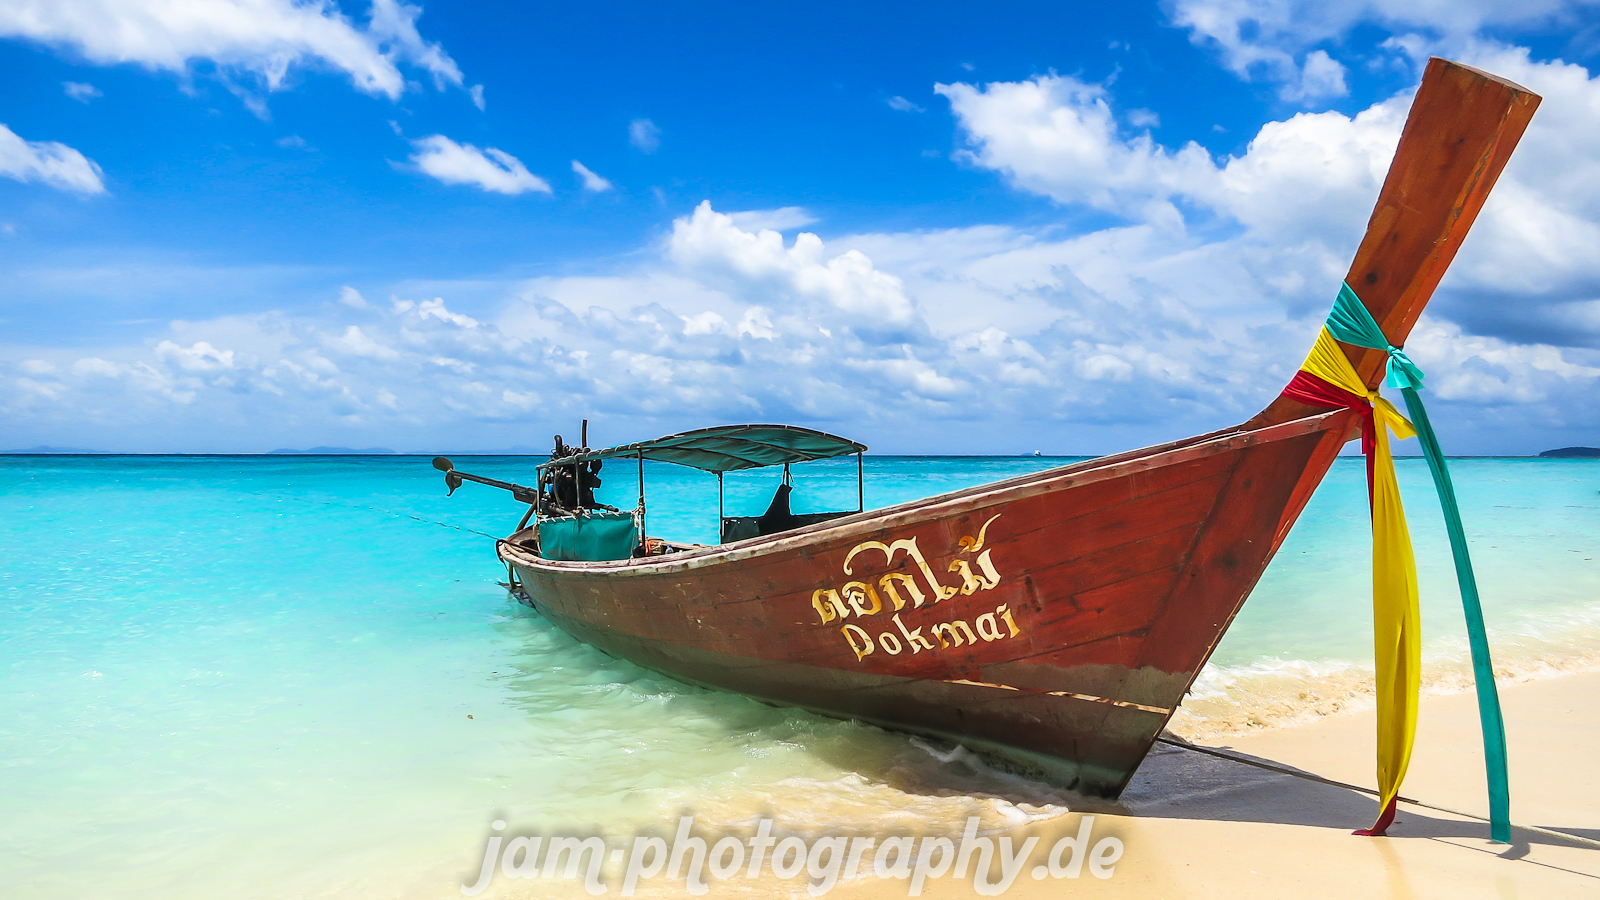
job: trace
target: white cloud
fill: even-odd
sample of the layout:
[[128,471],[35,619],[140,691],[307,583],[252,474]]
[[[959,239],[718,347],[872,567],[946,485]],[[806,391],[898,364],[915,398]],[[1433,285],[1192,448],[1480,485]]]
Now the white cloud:
[[1280,89],[1279,94],[1283,99],[1309,105],[1325,99],[1345,96],[1348,92],[1345,80],[1346,68],[1323,50],[1318,49],[1307,53],[1297,72]]
[[790,206],[772,209],[739,211],[728,214],[735,226],[747,231],[759,231],[763,230],[788,231],[816,223],[820,219],[802,207]]
[[0,6],[0,36],[23,38],[70,50],[88,61],[103,65],[130,63],[186,75],[194,61],[207,60],[224,70],[253,76],[269,91],[280,89],[292,68],[323,66],[344,72],[360,91],[397,100],[405,89],[405,78],[396,64],[406,63],[430,74],[437,86],[463,84],[459,67],[439,45],[422,39],[415,24],[422,8],[396,0],[371,0],[367,27],[357,27],[329,0],[187,0],[181,4],[156,0],[12,0]]
[[651,120],[642,118],[631,121],[629,127],[629,141],[634,147],[647,154],[652,154],[659,148],[660,144],[661,131]]
[[1399,97],[1378,104],[1352,118],[1336,112],[1304,113],[1264,125],[1242,156],[1218,163],[1194,141],[1175,151],[1156,143],[1147,132],[1126,136],[1119,131],[1106,88],[1052,75],[1021,82],[940,85],[972,149],[963,156],[970,163],[1002,173],[1016,186],[1066,204],[1080,204],[1176,228],[1183,219],[1174,205],[1180,201],[1206,208],[1263,231],[1278,229],[1275,239],[1329,237],[1329,227],[1348,233],[1351,224],[1365,221],[1396,144],[1410,97]]
[[1424,378],[1430,393],[1448,401],[1525,404],[1541,402],[1574,386],[1591,391],[1600,378],[1600,367],[1571,363],[1559,348],[1543,344],[1518,344],[1495,338],[1465,334],[1459,326],[1430,316],[1420,322],[1408,342],[1408,352],[1429,361]]
[[1126,117],[1129,124],[1136,128],[1155,128],[1160,126],[1160,118],[1157,113],[1148,109],[1136,108],[1127,111]]
[[470,87],[469,92],[472,101],[477,109],[481,111],[486,111],[486,104],[484,96],[484,87],[481,83]]
[[1198,188],[1215,176],[1215,167],[1205,150],[1193,142],[1174,153],[1158,145],[1146,133],[1125,139],[1119,133],[1105,88],[1064,76],[1048,75],[1021,82],[998,82],[979,87],[962,83],[936,85],[935,91],[947,98],[973,149],[960,156],[979,166],[1004,172],[1015,185],[1066,203],[1081,203],[1109,211],[1152,218],[1173,216],[1168,197]]
[[66,81],[62,83],[65,94],[69,97],[82,103],[87,103],[92,99],[103,96],[103,93],[91,84],[78,82]]
[[896,95],[891,97],[886,101],[887,105],[896,110],[906,112],[923,112],[924,108],[901,96]]
[[327,339],[326,344],[331,349],[357,356],[383,360],[397,359],[400,354],[395,350],[377,341],[363,332],[361,328],[355,325],[349,325],[341,336]]
[[398,311],[406,312],[414,309],[418,318],[424,320],[431,319],[451,324],[463,329],[476,329],[480,324],[470,316],[449,311],[441,297],[419,302],[413,307],[406,301],[401,301],[396,307]]
[[307,142],[301,137],[297,135],[289,135],[284,137],[276,139],[274,142],[277,146],[287,149],[309,149]]
[[747,281],[749,289],[775,297],[818,299],[853,318],[858,328],[909,324],[914,310],[898,278],[876,270],[867,256],[853,249],[827,259],[823,242],[814,234],[801,232],[787,248],[780,233],[768,229],[753,233],[740,229],[731,216],[715,212],[708,201],[700,204],[689,217],[676,220],[668,249],[674,260],[687,267],[731,272]]
[[198,372],[209,372],[232,368],[234,364],[234,350],[220,350],[207,341],[199,341],[186,348],[170,340],[163,340],[155,347],[155,355],[185,371]]
[[39,182],[59,189],[86,194],[105,193],[100,167],[77,150],[61,143],[49,141],[26,141],[0,123],[0,177],[6,177],[25,182]]
[[125,368],[107,360],[95,357],[77,359],[70,368],[74,375],[97,375],[102,377],[113,378],[118,377],[123,374]]
[[593,192],[604,192],[613,188],[613,184],[607,179],[595,173],[577,160],[572,160],[571,165],[573,172],[579,175],[584,189]]
[[369,304],[357,289],[349,286],[343,286],[340,290],[340,302],[349,307],[355,309],[367,309]]
[[[1308,104],[1322,98],[1345,95],[1344,67],[1316,45],[1340,43],[1356,27],[1366,22],[1397,34],[1401,41],[1384,48],[1401,51],[1420,40],[1438,41],[1449,47],[1460,47],[1486,28],[1543,26],[1553,24],[1576,25],[1578,16],[1597,5],[1594,0],[1445,0],[1174,0],[1169,7],[1172,24],[1189,29],[1193,42],[1219,49],[1225,66],[1244,79],[1263,79],[1278,83],[1283,99]],[[1427,38],[1404,34],[1409,31],[1422,32]]]
[[414,151],[411,160],[421,171],[447,184],[470,184],[492,192],[515,195],[531,191],[550,193],[552,189],[544,179],[530,173],[518,159],[496,148],[480,149],[470,144],[461,144],[438,134],[412,141]]

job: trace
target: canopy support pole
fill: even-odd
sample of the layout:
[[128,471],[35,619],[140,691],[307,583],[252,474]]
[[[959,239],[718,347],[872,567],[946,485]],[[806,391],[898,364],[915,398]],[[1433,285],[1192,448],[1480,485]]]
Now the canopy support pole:
[[720,545],[723,541],[724,497],[723,471],[717,471],[718,495],[718,542]]
[[643,465],[644,459],[642,449],[638,455],[638,504],[640,520],[640,546],[647,548],[646,533],[646,516],[645,493],[643,476],[644,472]]
[[858,461],[858,512],[864,511],[864,473],[863,452],[858,451],[857,455]]

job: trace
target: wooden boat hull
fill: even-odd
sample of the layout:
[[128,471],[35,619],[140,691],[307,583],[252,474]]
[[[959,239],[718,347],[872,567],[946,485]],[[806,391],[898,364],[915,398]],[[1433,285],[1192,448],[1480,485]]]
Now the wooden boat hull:
[[963,743],[1083,792],[1115,796],[1131,777],[1349,434],[1351,413],[1338,411],[1252,431],[1227,432],[1123,457],[1100,459],[763,538],[660,558],[604,563],[553,563],[509,542],[500,549],[534,606],[562,629],[606,651],[685,681]]

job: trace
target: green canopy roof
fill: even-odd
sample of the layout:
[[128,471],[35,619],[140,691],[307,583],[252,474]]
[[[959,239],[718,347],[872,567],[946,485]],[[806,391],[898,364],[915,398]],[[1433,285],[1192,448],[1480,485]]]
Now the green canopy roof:
[[796,426],[761,424],[747,424],[711,427],[632,444],[578,454],[543,464],[540,468],[598,459],[639,457],[688,466],[712,472],[722,472],[816,460],[866,451],[865,445],[837,436]]

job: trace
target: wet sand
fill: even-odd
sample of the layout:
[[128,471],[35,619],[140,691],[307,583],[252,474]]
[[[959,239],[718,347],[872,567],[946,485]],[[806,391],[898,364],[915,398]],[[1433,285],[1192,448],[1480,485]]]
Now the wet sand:
[[[1110,878],[1033,879],[1025,872],[1002,896],[1030,900],[1074,894],[1136,898],[1341,898],[1600,897],[1600,850],[1516,829],[1510,846],[1490,843],[1487,822],[1404,803],[1388,838],[1355,837],[1350,831],[1370,824],[1378,803],[1365,794],[1173,746],[1159,745],[1118,803],[1081,804],[1080,812],[1033,831],[1049,842],[1078,830],[1081,815],[1096,814],[1094,834],[1118,834],[1126,847]],[[1600,842],[1600,715],[1600,672],[1502,686],[1508,732],[1513,822],[1555,829]],[[1484,816],[1488,815],[1475,698],[1469,693],[1424,698],[1416,750],[1402,794],[1426,803]],[[1373,789],[1374,713],[1366,712],[1327,718],[1307,725],[1207,743],[1226,752]],[[907,897],[907,882],[867,878],[838,886],[832,896],[881,899]],[[975,897],[971,881],[945,878],[927,882],[922,897]]]
[[[1373,789],[1374,714],[1370,711],[1328,717],[1308,724],[1205,742],[1213,754],[1169,743],[1159,744],[1117,802],[1077,799],[1070,814],[989,837],[1011,836],[1014,848],[1033,835],[1041,838],[1008,888],[988,896],[1033,900],[1078,896],[1165,900],[1180,898],[1451,898],[1600,898],[1600,716],[1600,671],[1501,686],[1510,749],[1512,822],[1565,832],[1594,842],[1588,846],[1516,828],[1510,845],[1491,843],[1487,821],[1487,804],[1475,697],[1471,692],[1423,697],[1416,748],[1402,795],[1429,806],[1403,802],[1388,838],[1369,838],[1350,833],[1370,824],[1377,810],[1376,797],[1325,781]],[[980,896],[971,876],[929,878],[915,896],[908,880],[875,877],[868,861],[861,876],[837,883],[825,896],[845,900],[896,900],[910,896],[948,900]],[[1036,869],[1059,839],[1080,835],[1088,818],[1092,845],[1115,836],[1124,846],[1108,877],[1096,878],[1087,864],[1076,877],[1056,878]],[[711,881],[707,897],[802,898],[809,896],[805,875],[784,882],[765,872],[763,878]],[[586,896],[575,882],[498,883],[480,898]],[[642,881],[635,896],[654,899],[691,897],[681,878]]]

